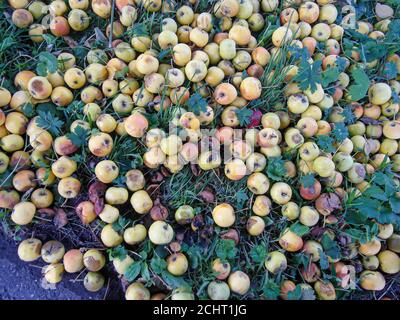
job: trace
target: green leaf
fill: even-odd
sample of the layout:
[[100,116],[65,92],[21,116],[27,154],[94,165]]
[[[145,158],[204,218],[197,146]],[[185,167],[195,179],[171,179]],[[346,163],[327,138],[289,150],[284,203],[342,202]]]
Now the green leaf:
[[300,266],[300,265],[306,268],[309,266],[310,262],[310,255],[306,255],[305,253],[297,253],[299,254],[294,254],[292,260],[294,266]]
[[58,61],[56,57],[50,53],[45,51],[39,54],[38,58],[39,62],[38,62],[36,70],[38,75],[46,77],[49,73],[55,73],[58,69]]
[[301,237],[308,233],[310,229],[309,227],[304,225],[297,221],[291,225],[289,229],[296,234]]
[[382,71],[382,77],[386,78],[387,80],[396,79],[397,75],[397,67],[395,62],[391,61],[385,63],[383,68]]
[[160,275],[165,269],[166,269],[167,265],[166,261],[155,254],[151,260],[150,265],[151,268],[155,273]]
[[316,300],[316,297],[313,289],[309,287],[304,287],[306,288],[300,288],[302,289],[301,300],[310,300],[308,301]]
[[359,68],[355,68],[351,73],[352,77],[354,81],[352,85],[350,85],[348,90],[352,101],[357,101],[365,97],[367,93],[370,83],[369,77],[368,76],[363,69]]
[[56,37],[50,34],[43,34],[42,36],[45,41],[48,45],[54,45],[56,43],[57,39]]
[[66,136],[77,148],[84,146],[89,135],[89,130],[88,130],[83,127],[79,125],[73,130],[75,131],[66,134]]
[[141,266],[141,270],[140,273],[142,278],[143,276],[143,279],[147,282],[151,281],[151,276],[149,270],[148,264],[145,262],[143,262]]
[[301,287],[298,285],[296,285],[295,290],[290,291],[289,290],[287,294],[288,300],[301,300],[302,292]]
[[322,270],[325,270],[329,269],[330,264],[327,256],[321,249],[318,249],[320,257],[319,263]]
[[22,106],[22,110],[23,114],[29,118],[30,118],[34,117],[35,113],[35,110],[32,104],[30,103],[26,103]]
[[146,260],[148,256],[148,252],[146,250],[142,250],[139,252],[139,256],[140,255],[142,260]]
[[364,243],[370,241],[378,234],[379,230],[377,223],[371,220],[359,225],[357,227],[345,229],[345,233],[348,235],[355,241],[357,241],[361,243]]
[[125,185],[127,180],[125,176],[121,176],[121,175],[119,176],[115,179],[113,181],[113,185],[116,186],[125,187]]
[[357,119],[352,110],[352,107],[350,106],[345,106],[340,114],[341,115],[345,118],[344,122],[347,124],[353,124],[356,120]]
[[150,241],[146,241],[143,246],[142,250],[140,254],[142,255],[143,253],[147,253],[147,257],[150,253],[153,253],[153,248],[154,248],[152,243]]
[[244,107],[243,108],[239,108],[235,110],[236,115],[238,118],[239,122],[241,126],[244,126],[249,124],[251,120],[251,117],[253,113],[252,111]]
[[64,123],[58,118],[49,112],[40,111],[38,112],[39,116],[36,120],[36,124],[41,128],[50,132],[52,135],[57,136],[61,134],[61,129]]
[[174,289],[176,288],[187,287],[191,287],[184,279],[183,277],[179,277],[175,276],[168,272],[169,271],[164,270],[163,272],[162,270],[161,276],[163,279],[168,285]]
[[65,113],[69,116],[76,116],[80,113],[84,106],[84,103],[81,101],[74,101],[65,108],[63,108],[64,113]]
[[332,153],[336,151],[336,149],[333,145],[334,143],[334,139],[331,137],[327,135],[319,135],[317,136],[315,141],[319,148],[325,152],[330,153]]
[[265,246],[263,245],[258,245],[251,248],[249,255],[254,262],[258,264],[264,262],[267,256],[267,250]]
[[398,213],[400,213],[400,199],[398,197],[394,196],[391,196],[389,200],[390,206],[393,211],[393,212]]
[[148,31],[147,24],[145,23],[135,23],[133,27],[128,30],[128,33],[132,36],[140,37],[141,36],[149,36],[150,34],[149,29]]
[[377,218],[379,215],[379,211],[381,208],[381,201],[376,200],[371,198],[367,196],[361,196],[356,199],[353,203],[354,208],[364,212],[366,214],[371,218]]
[[124,79],[126,75],[129,71],[129,68],[127,67],[125,67],[115,73],[115,79],[120,80]]
[[345,58],[338,56],[336,58],[336,69],[337,67],[339,72],[343,72],[346,69],[347,65],[347,60]]
[[196,114],[196,115],[200,115],[201,112],[206,112],[208,104],[205,98],[204,98],[197,92],[190,96],[186,103],[190,111]]
[[362,60],[369,62],[374,61],[372,60],[383,58],[387,53],[387,47],[384,43],[380,43],[373,39],[368,39],[366,40],[361,42],[361,50],[358,51],[360,51]]
[[324,88],[329,86],[332,83],[337,81],[339,77],[340,73],[339,69],[336,67],[329,66],[326,70],[323,71],[321,77],[322,75],[321,83]]
[[314,174],[310,173],[305,175],[304,175],[300,178],[300,182],[305,188],[309,188],[313,186],[315,182]]
[[298,85],[301,90],[305,90],[309,89],[313,94],[317,89],[317,84],[322,83],[321,70],[322,61],[320,60],[310,63],[308,60],[308,52],[304,53],[300,63],[297,75],[293,79],[293,81],[298,82]]
[[[346,229],[345,233],[351,237],[353,239],[361,242],[362,237],[363,239],[364,233],[362,230],[355,228],[348,228],[350,229]],[[321,265],[321,260],[320,263]]]
[[381,186],[383,186],[387,184],[392,182],[391,179],[393,179],[381,171],[378,171],[374,173],[371,180],[375,183]]
[[88,48],[84,46],[80,46],[80,45],[72,49],[73,51],[74,56],[76,57],[79,62],[83,62],[86,57],[88,52],[89,52],[89,48]]
[[170,48],[166,48],[168,49],[164,49],[159,52],[158,56],[158,60],[160,60],[160,61],[164,59],[165,58],[170,58],[172,54],[172,49]]
[[394,91],[392,91],[392,97],[393,103],[400,103],[400,96]]
[[263,294],[267,300],[277,300],[280,294],[280,286],[271,279],[268,279],[264,285],[263,290]]
[[0,189],[2,190],[8,188],[12,188],[13,186],[13,181],[14,173],[9,169],[1,174],[0,175]]
[[400,28],[400,19],[395,19],[390,22],[388,29],[388,31],[385,36],[385,40],[389,42],[397,42],[397,44],[400,40],[400,36],[399,32]]
[[369,187],[363,192],[363,196],[366,196],[375,199],[386,201],[388,200],[388,198],[383,189],[376,185],[373,185]]
[[123,245],[120,245],[118,246],[107,250],[109,256],[109,260],[112,261],[116,259],[124,260],[127,257],[128,253],[126,249]]
[[117,232],[122,232],[128,223],[130,221],[126,218],[122,216],[120,216],[117,221],[112,224],[112,228]]
[[345,139],[349,137],[349,133],[347,128],[345,124],[343,122],[339,122],[334,124],[334,127],[330,134],[334,139],[336,142],[340,143],[344,141]]
[[235,258],[238,252],[238,249],[236,248],[234,240],[230,239],[217,239],[217,244],[215,248],[215,252],[218,258],[219,258],[223,261],[230,260]]
[[322,242],[320,242],[324,250],[325,254],[333,259],[336,259],[340,257],[340,248],[336,241],[332,240],[327,234],[323,234],[321,241]]
[[285,161],[280,157],[272,157],[268,159],[268,162],[266,170],[267,176],[271,179],[275,181],[283,181],[287,174],[287,171],[284,165],[285,165]]
[[142,265],[142,263],[137,261],[135,261],[127,268],[124,274],[124,277],[130,282],[134,281],[137,278],[141,271]]
[[239,190],[236,194],[236,206],[238,210],[243,209],[244,206],[246,202],[249,198],[249,197],[246,191],[246,190],[241,189],[243,190]]
[[58,112],[57,108],[52,102],[49,102],[45,103],[40,103],[35,106],[37,113],[39,113],[39,111],[44,112],[48,112],[55,117],[58,117],[63,114]]
[[1,49],[4,51],[9,48],[16,44],[16,42],[12,36],[8,36],[4,38],[3,37],[1,44]]
[[131,169],[135,169],[140,168],[143,164],[143,159],[139,153],[137,153],[130,156],[130,167]]
[[158,117],[157,114],[153,113],[151,113],[153,114],[147,113],[142,114],[146,117],[149,122],[149,127],[150,129],[154,128],[158,128],[160,126],[160,122]]
[[192,245],[194,246],[190,246],[186,251],[188,258],[189,256],[191,268],[196,269],[199,267],[200,263],[200,261],[202,261],[204,253],[201,247],[197,245]]
[[77,154],[75,154],[69,157],[73,160],[78,163],[81,163],[85,161],[85,157],[81,154],[75,153]]

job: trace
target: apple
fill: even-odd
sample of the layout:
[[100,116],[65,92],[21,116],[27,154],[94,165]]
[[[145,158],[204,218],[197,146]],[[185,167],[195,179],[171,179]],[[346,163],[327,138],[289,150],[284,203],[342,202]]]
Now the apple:
[[287,229],[284,230],[279,239],[279,243],[282,248],[289,252],[296,252],[300,250],[303,246],[303,241],[301,237],[287,228]]

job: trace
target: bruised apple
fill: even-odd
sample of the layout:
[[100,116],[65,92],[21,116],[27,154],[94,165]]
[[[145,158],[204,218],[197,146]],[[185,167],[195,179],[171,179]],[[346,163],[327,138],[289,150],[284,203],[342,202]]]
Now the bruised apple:
[[102,230],[100,235],[102,243],[107,247],[115,247],[121,244],[123,240],[122,236],[119,232],[115,230],[112,224],[106,224],[108,225],[104,226]]
[[302,197],[303,198],[307,200],[314,200],[318,198],[321,192],[321,188],[322,188],[320,183],[318,180],[314,179],[314,183],[313,184],[309,186],[305,186],[304,184],[301,184],[300,189],[300,194]]
[[270,190],[271,197],[274,202],[280,205],[283,205],[287,203],[291,200],[292,195],[292,191],[291,187],[287,184],[283,182],[278,182],[274,184],[273,184]]
[[83,258],[83,263],[84,265],[89,271],[96,272],[102,269],[104,266],[106,262],[104,255],[100,250],[96,249],[90,249],[84,253]]
[[91,3],[92,9],[95,14],[104,19],[108,19],[111,14],[111,9],[112,5],[110,0],[92,0]]
[[207,288],[207,293],[210,299],[213,300],[228,300],[230,296],[230,289],[228,285],[225,282],[221,281],[214,281],[210,282]]
[[30,262],[34,261],[40,257],[41,255],[41,251],[42,243],[39,239],[33,238],[28,239],[24,240],[19,244],[18,249],[18,255],[21,260],[26,262]]
[[53,263],[44,267],[43,270],[44,277],[47,282],[53,284],[58,283],[62,280],[62,276],[64,272],[64,268],[63,264],[59,263]]
[[295,252],[300,250],[303,246],[303,242],[302,238],[295,233],[288,229],[286,229],[282,234],[279,239],[279,243],[284,250],[291,252]]
[[148,213],[153,206],[153,202],[148,194],[145,190],[138,190],[132,194],[130,201],[133,208],[137,213],[142,214]]
[[63,244],[60,242],[55,240],[51,240],[47,242],[41,247],[41,256],[43,260],[47,263],[58,263],[63,257],[65,252],[65,248]]
[[184,274],[187,270],[189,265],[188,259],[186,257],[183,253],[174,253],[167,258],[167,270],[172,274],[176,276],[180,276]]
[[285,270],[287,267],[287,260],[284,254],[279,251],[275,251],[268,253],[267,257],[265,260],[264,264],[267,270],[273,274],[276,274],[280,272]]
[[126,290],[125,295],[125,299],[128,300],[150,300],[150,292],[143,284],[138,282],[133,282],[135,283],[130,284]]
[[232,273],[231,273],[228,279],[228,284],[231,291],[237,294],[242,295],[246,294],[250,288],[250,279],[248,275],[242,271],[236,271]]
[[359,279],[360,282],[360,286],[365,290],[370,291],[378,291],[383,290],[386,284],[386,282],[384,276],[378,271],[371,271],[367,270],[362,272]]
[[46,77],[36,76],[29,80],[27,88],[30,94],[36,99],[40,100],[48,98],[51,95],[52,91],[52,86]]
[[11,215],[11,219],[15,224],[20,225],[24,225],[28,224],[32,221],[34,217],[36,212],[36,208],[34,204],[31,202],[25,201],[27,202],[21,202],[14,205],[13,208]]
[[96,292],[98,291],[104,286],[105,280],[104,276],[100,273],[98,272],[93,272],[89,271],[85,276],[83,280],[84,288],[90,292]]

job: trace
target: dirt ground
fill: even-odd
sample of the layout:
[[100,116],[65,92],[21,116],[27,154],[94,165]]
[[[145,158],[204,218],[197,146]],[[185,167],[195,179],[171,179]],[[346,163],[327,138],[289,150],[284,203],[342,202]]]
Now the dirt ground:
[[[64,274],[63,281],[56,285],[50,285],[44,282],[41,273],[41,267],[45,264],[39,260],[32,263],[26,263],[20,260],[17,255],[17,247],[15,242],[0,232],[0,300],[104,300],[121,300],[125,298],[122,290],[120,281],[112,270],[103,270],[103,273],[106,277],[106,286],[96,293],[88,292],[84,287],[82,281],[84,275],[80,276],[78,281],[74,281],[78,275]],[[400,275],[395,275],[390,278],[385,289],[374,296],[369,292],[356,292],[348,298],[354,300],[373,300],[382,298],[384,296],[394,300],[398,300],[400,296]],[[108,279],[111,279],[108,284]]]
[[122,298],[122,292],[116,288],[115,283],[107,287],[107,278],[105,287],[97,293],[88,292],[84,287],[82,281],[74,281],[77,275],[65,275],[62,282],[56,285],[50,285],[45,283],[41,274],[41,268],[44,264],[40,262],[35,262],[31,264],[23,262],[17,257],[17,248],[14,242],[5,238],[0,231],[0,300],[85,300],[118,299]]

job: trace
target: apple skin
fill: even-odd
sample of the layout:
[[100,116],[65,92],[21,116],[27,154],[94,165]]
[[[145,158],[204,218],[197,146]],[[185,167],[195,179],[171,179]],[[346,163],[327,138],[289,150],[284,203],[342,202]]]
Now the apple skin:
[[303,246],[303,241],[301,237],[300,237],[296,234],[288,229],[286,229],[281,236],[279,240],[279,244],[280,244],[282,248],[289,252],[295,252],[300,250]]
[[315,179],[314,180],[314,184],[310,187],[306,187],[302,184],[300,188],[300,195],[301,195],[303,199],[310,200],[314,200],[318,198],[321,193],[321,185],[319,181]]
[[50,30],[53,35],[59,37],[63,36],[67,36],[70,32],[70,26],[67,19],[61,16],[57,16],[52,19],[50,23]]

